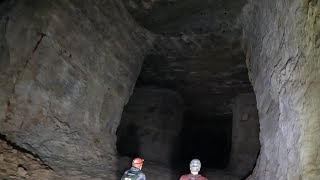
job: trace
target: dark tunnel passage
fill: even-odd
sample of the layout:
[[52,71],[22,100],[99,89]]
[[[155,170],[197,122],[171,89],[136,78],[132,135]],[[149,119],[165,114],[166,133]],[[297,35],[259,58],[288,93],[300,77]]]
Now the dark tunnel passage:
[[[117,132],[117,148],[120,155],[133,157],[142,156],[147,160],[183,172],[188,171],[188,165],[193,158],[197,158],[202,161],[204,173],[214,169],[227,170],[242,177],[252,170],[259,150],[259,131],[258,118],[254,92],[248,76],[247,66],[245,62],[245,55],[242,48],[241,30],[234,25],[235,15],[239,13],[245,1],[210,2],[205,0],[184,2],[180,1],[157,1],[146,4],[128,0],[124,1],[129,12],[140,25],[155,33],[154,47],[145,59],[133,93],[124,109],[121,122]],[[198,11],[187,8],[191,6]],[[227,11],[232,6],[233,11]],[[194,21],[194,19],[201,19],[201,21]]]
[[[211,120],[199,119],[189,114],[185,113],[183,121],[178,129],[181,131],[177,133],[175,144],[165,144],[164,142],[155,148],[154,148],[152,144],[145,144],[149,142],[143,140],[149,136],[153,138],[154,141],[161,141],[162,134],[158,134],[158,140],[152,136],[153,132],[148,132],[146,129],[145,132],[140,132],[144,124],[138,124],[127,122],[127,125],[121,124],[117,134],[118,136],[118,140],[117,147],[120,154],[131,157],[145,155],[149,157],[150,151],[154,150],[158,153],[166,153],[162,150],[170,147],[170,153],[166,157],[170,159],[156,159],[151,156],[150,160],[154,161],[161,164],[166,165],[175,169],[184,169],[191,159],[196,158],[201,159],[204,167],[209,168],[214,168],[223,169],[227,166],[229,159],[231,147],[232,121],[232,117],[227,118],[225,117],[219,117],[213,122],[209,122]],[[126,108],[127,113],[131,113]],[[147,149],[143,146],[149,147]],[[152,131],[157,131],[153,129]]]
[[242,46],[241,31],[236,25],[236,17],[247,0],[233,1],[209,1],[205,0],[193,1],[136,1],[126,0],[124,2],[129,12],[140,25],[155,34],[154,47],[145,59],[133,93],[124,109],[121,123],[117,132],[118,139],[117,146],[119,154],[126,156],[142,155],[145,159],[182,171],[187,170],[191,159],[198,158],[202,161],[204,171],[212,169],[221,169],[229,171],[239,176],[243,176],[253,169],[259,149],[259,123],[255,95],[248,76],[248,71]]
[[[132,95],[122,114],[122,119],[117,131],[117,148],[120,155],[129,157],[142,156],[148,161],[182,172],[187,172],[190,159],[199,158],[203,164],[202,173],[209,173],[214,169],[219,169],[233,174],[239,177],[245,177],[253,168],[260,148],[259,137],[259,122],[254,91],[248,76],[248,71],[242,46],[241,31],[236,25],[235,18],[245,3],[245,0],[237,1],[228,0],[223,2],[202,0],[198,1],[150,1],[143,3],[127,0],[125,3],[128,10],[136,21],[143,27],[155,33],[155,38],[152,49],[144,60],[142,68]],[[234,11],[229,11],[230,7]]]
[[[196,158],[200,159],[203,165],[202,172],[206,173],[214,169],[219,169],[232,172],[241,176],[246,175],[253,167],[260,147],[259,140],[259,123],[254,92],[248,78],[246,65],[244,63],[243,54],[238,52],[230,57],[238,55],[236,63],[229,60],[230,66],[217,63],[212,66],[220,67],[207,73],[208,66],[197,69],[188,65],[188,59],[182,61],[178,58],[172,59],[157,55],[151,55],[146,58],[134,90],[128,103],[123,110],[122,119],[117,132],[117,149],[120,155],[132,157],[141,156],[150,162],[182,172],[186,172],[191,159]],[[183,67],[184,71],[175,71],[172,64]],[[214,57],[222,57],[226,55],[222,54]],[[187,71],[196,72],[196,76],[192,73]]]
[[217,117],[213,120],[214,119],[200,119],[196,117],[191,114],[186,113],[184,120],[180,138],[181,140],[180,155],[180,166],[188,165],[189,161],[194,158],[198,158],[202,160],[203,167],[210,168],[215,168],[222,169],[226,168],[229,159],[231,147],[232,121],[232,117]]

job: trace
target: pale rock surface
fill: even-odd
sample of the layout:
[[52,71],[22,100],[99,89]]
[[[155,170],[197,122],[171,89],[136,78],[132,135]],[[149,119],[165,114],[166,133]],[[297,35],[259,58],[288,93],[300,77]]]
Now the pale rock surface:
[[319,110],[320,106],[319,95],[320,89],[319,32],[320,28],[319,24],[320,4],[318,0],[307,1],[291,0],[284,0],[280,1],[272,0],[266,1],[262,0],[254,1],[250,0],[246,7],[243,10],[243,17],[242,21],[244,29],[245,50],[247,51],[247,64],[249,71],[249,76],[254,87],[257,100],[257,107],[259,111],[261,151],[255,168],[253,173],[247,180],[275,179],[280,180],[317,180],[320,176],[320,130],[320,118]]

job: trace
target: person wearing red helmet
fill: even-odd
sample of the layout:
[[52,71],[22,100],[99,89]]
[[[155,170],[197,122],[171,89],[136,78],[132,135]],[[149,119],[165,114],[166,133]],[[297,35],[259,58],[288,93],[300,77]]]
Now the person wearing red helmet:
[[140,158],[134,158],[132,162],[132,167],[124,173],[124,174],[121,179],[122,180],[146,180],[146,176],[145,175],[141,170],[142,169],[143,163],[144,160]]

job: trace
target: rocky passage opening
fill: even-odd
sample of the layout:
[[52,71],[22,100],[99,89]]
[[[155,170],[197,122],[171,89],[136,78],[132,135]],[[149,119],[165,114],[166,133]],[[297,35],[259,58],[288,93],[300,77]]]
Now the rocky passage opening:
[[[191,112],[185,111],[183,101],[179,94],[174,91],[168,89],[140,88],[135,90],[128,104],[124,109],[122,120],[118,129],[117,134],[118,138],[117,145],[118,152],[122,155],[133,157],[138,156],[142,156],[151,161],[174,168],[182,168],[187,165],[192,158],[197,158],[202,159],[204,168],[216,168],[225,169],[228,163],[230,155],[232,138],[232,115],[209,117],[205,114],[201,116],[197,116]],[[255,139],[259,138],[257,133]]]
[[259,141],[259,127],[255,96],[253,89],[248,77],[248,72],[242,47],[241,31],[237,24],[236,18],[246,1],[205,1],[149,1],[127,0],[123,2],[137,23],[155,34],[154,45],[145,59],[133,93],[124,109],[122,117],[117,133],[117,149],[120,154],[126,156],[141,156],[150,161],[180,171],[185,171],[191,159],[196,157],[203,161],[203,172],[209,172],[213,169],[225,170],[239,177],[245,176],[253,169],[260,146]]
[[[231,66],[220,66],[222,69],[208,70],[208,66],[204,66],[200,69],[195,69],[191,66],[187,68],[186,61],[179,61],[175,59],[157,55],[151,55],[146,58],[134,90],[127,104],[124,108],[121,121],[117,131],[117,149],[120,155],[132,157],[140,156],[157,165],[177,171],[186,172],[191,159],[196,158],[201,159],[203,166],[202,172],[208,173],[214,169],[224,170],[239,176],[244,176],[253,168],[260,147],[259,140],[259,127],[255,96],[248,78],[246,67],[241,52],[237,58],[242,59]],[[180,67],[181,71],[175,71],[173,64]],[[211,60],[202,61],[197,63],[205,63]],[[222,56],[215,53],[213,57]],[[191,57],[185,57],[187,61]],[[219,63],[213,64],[219,67]]]

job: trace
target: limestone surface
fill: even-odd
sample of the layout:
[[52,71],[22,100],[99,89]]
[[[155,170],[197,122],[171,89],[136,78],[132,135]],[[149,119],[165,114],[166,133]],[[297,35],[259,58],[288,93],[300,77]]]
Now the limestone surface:
[[242,20],[244,31],[245,50],[247,51],[247,64],[249,71],[249,75],[255,91],[257,100],[257,107],[259,111],[261,151],[254,172],[248,179],[251,180],[269,179],[286,180],[294,180],[298,179],[309,180],[315,180],[320,178],[320,162],[319,155],[320,151],[319,130],[320,125],[319,114],[319,72],[320,67],[319,54],[319,18],[320,2],[316,0],[310,1],[289,0],[277,1],[250,1],[243,10],[243,15]]

